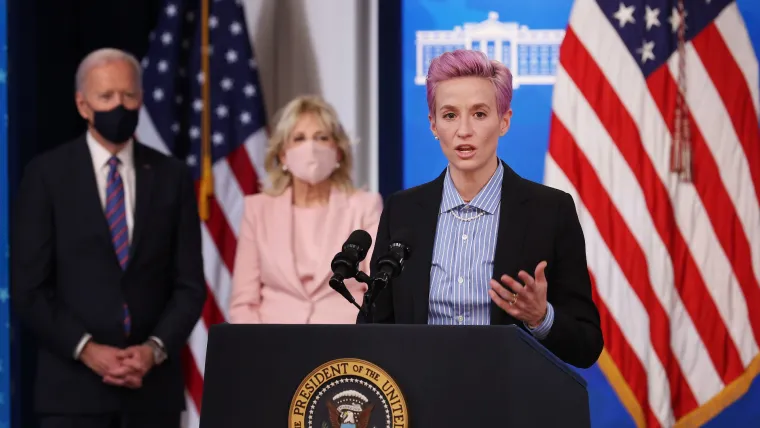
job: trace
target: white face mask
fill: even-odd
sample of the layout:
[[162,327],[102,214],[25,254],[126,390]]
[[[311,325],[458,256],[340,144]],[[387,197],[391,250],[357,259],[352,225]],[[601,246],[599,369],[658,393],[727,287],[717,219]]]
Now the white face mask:
[[300,143],[289,149],[285,153],[285,164],[289,171],[296,177],[311,184],[317,184],[330,177],[334,170],[338,168],[338,153],[336,149],[314,141],[308,140]]

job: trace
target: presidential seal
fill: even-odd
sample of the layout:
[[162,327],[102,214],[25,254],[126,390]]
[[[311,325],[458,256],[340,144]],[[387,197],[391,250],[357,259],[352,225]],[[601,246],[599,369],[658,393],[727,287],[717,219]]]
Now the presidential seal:
[[288,421],[288,428],[408,428],[408,409],[400,389],[393,379],[382,369],[367,361],[355,359],[341,359],[327,362],[310,373],[302,382],[295,393],[291,403]]

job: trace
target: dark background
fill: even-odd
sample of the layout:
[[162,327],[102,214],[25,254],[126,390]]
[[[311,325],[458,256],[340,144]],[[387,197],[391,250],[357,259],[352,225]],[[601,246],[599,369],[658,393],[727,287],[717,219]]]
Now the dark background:
[[[90,51],[103,47],[120,48],[142,58],[148,50],[148,36],[157,19],[163,0],[8,0],[8,89],[9,133],[9,181],[11,228],[13,223],[13,200],[24,165],[36,155],[76,137],[85,131],[85,123],[78,115],[74,101],[74,76],[77,65]],[[33,417],[33,384],[35,365],[34,338],[12,317],[11,346],[11,419],[13,428],[36,428],[37,424]]]

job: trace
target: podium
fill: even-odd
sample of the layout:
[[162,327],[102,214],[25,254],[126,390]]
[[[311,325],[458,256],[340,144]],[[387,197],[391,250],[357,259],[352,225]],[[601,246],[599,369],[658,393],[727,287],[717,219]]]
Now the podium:
[[584,379],[544,348],[527,333],[514,326],[348,325],[242,325],[220,324],[212,327],[209,332],[200,428],[407,428],[546,427],[590,427],[588,396]]

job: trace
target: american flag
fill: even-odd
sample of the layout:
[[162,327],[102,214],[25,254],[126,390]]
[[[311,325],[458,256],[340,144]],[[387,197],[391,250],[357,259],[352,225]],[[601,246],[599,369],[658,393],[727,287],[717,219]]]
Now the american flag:
[[[743,394],[760,369],[758,346],[760,338],[760,205],[760,142],[758,124],[758,64],[742,16],[733,0],[587,0],[576,0],[560,51],[545,177],[545,183],[573,194],[586,238],[589,269],[592,274],[594,297],[600,310],[606,348],[599,362],[638,426],[699,426]],[[691,180],[681,179],[671,166],[676,141],[689,148]],[[682,124],[677,124],[678,93],[683,93]]]
[[[203,25],[200,0],[167,0],[164,5],[157,25],[151,36],[149,51],[143,61],[144,104],[137,133],[140,141],[161,151],[186,160],[200,186],[201,170],[202,114],[210,113],[210,139],[214,194],[208,201],[209,215],[202,223],[202,234],[205,277],[209,293],[201,318],[192,333],[183,354],[188,409],[186,427],[199,426],[208,328],[214,324],[225,321],[237,238],[243,209],[243,196],[259,191],[258,179],[263,172],[263,162],[266,140],[266,119],[255,59],[247,31],[242,2],[233,0],[209,0],[208,21]],[[207,29],[209,36],[210,67],[208,76],[204,75],[201,60],[203,27]],[[203,84],[208,84],[210,103],[206,106],[202,92]]]

